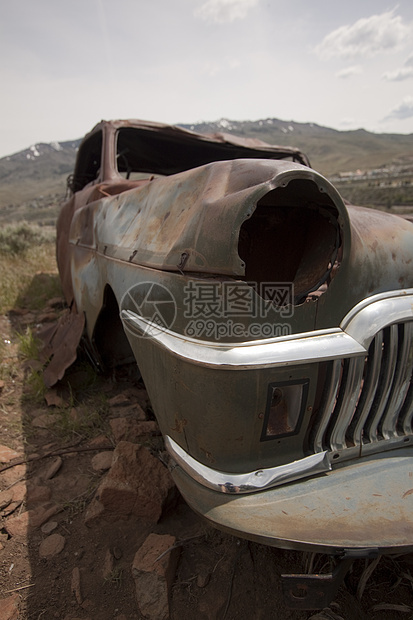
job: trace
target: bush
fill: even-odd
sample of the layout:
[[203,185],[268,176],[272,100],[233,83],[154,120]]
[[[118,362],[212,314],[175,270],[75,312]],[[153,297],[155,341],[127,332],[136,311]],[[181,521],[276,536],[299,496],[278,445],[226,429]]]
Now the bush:
[[24,253],[31,247],[47,243],[54,242],[55,238],[54,232],[43,229],[37,226],[31,226],[26,222],[18,224],[9,225],[0,230],[0,254],[10,254],[15,255]]

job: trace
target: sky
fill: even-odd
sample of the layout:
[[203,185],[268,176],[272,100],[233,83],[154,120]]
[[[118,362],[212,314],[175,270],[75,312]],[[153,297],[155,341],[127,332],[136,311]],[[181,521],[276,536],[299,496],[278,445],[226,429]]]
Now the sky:
[[340,130],[363,128],[378,133],[413,133],[413,1],[407,0],[392,3],[385,0],[288,0],[74,0],[0,0],[0,84],[0,158],[41,142],[65,141],[81,137],[102,119],[134,118],[171,123],[192,123],[225,119],[242,121],[276,118],[288,121],[310,122]]

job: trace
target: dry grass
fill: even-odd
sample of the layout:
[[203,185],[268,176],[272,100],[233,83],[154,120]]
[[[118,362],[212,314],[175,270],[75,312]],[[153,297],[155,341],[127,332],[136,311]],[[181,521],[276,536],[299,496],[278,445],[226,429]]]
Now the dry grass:
[[42,308],[47,300],[52,297],[61,295],[61,288],[56,265],[55,254],[54,231],[25,224],[7,227],[3,230],[0,239],[0,314],[4,314],[20,305],[24,301],[24,306],[30,310]]

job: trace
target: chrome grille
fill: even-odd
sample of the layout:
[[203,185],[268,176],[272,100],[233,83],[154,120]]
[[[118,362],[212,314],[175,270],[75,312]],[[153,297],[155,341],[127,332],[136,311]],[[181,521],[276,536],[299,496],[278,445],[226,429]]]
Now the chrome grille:
[[390,325],[379,331],[372,340],[366,356],[335,360],[328,365],[324,392],[310,441],[310,451],[319,452],[327,449],[333,452],[339,452],[369,444],[375,444],[412,434],[413,398],[413,321]]

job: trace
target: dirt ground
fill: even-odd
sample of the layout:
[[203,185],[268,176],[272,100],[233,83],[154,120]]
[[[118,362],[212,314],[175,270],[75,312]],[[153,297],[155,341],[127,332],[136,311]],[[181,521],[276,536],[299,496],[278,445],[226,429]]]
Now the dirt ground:
[[[5,351],[0,386],[0,444],[16,452],[0,449],[0,620],[50,620],[129,620],[143,618],[138,606],[131,567],[135,554],[150,533],[173,535],[180,552],[170,592],[170,617],[174,620],[202,620],[269,619],[302,620],[310,618],[391,620],[402,617],[413,618],[413,559],[407,556],[355,562],[335,600],[325,612],[288,610],[281,590],[281,573],[304,573],[311,560],[314,571],[329,572],[329,562],[326,556],[311,557],[302,553],[271,548],[236,538],[215,530],[194,514],[178,495],[156,524],[138,518],[104,519],[86,525],[84,515],[109,465],[96,467],[96,455],[113,451],[117,442],[109,421],[119,416],[119,403],[136,398],[149,421],[154,420],[143,384],[133,372],[97,378],[82,362],[77,363],[57,390],[43,394],[35,385],[39,361],[21,359],[16,331],[24,332],[27,326],[40,327],[55,319],[59,311],[59,300],[52,300],[42,312],[33,312],[21,307],[0,318],[0,337]],[[160,437],[144,439],[155,454]]]

